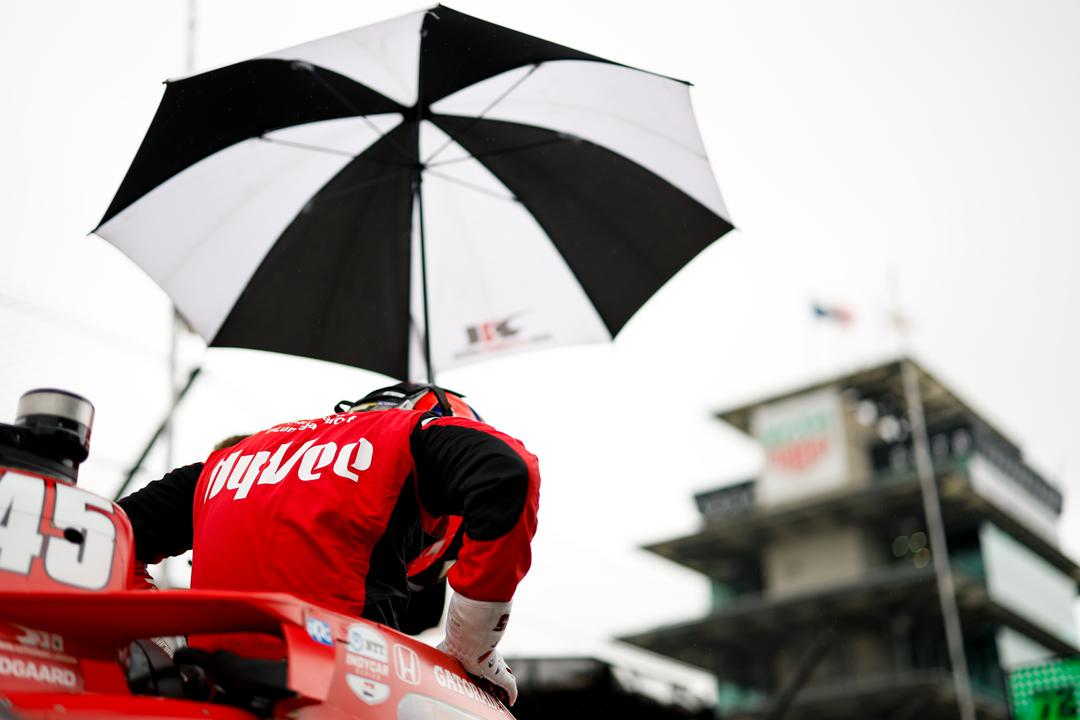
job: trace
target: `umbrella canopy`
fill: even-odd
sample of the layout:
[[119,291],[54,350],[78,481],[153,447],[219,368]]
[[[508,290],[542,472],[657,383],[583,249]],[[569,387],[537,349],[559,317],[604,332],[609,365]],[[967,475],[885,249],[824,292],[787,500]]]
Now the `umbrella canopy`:
[[135,261],[166,291],[187,321],[211,345],[267,350],[345,363],[407,380],[504,353],[612,338],[649,297],[688,261],[731,228],[690,107],[687,83],[627,67],[439,6],[167,83],[159,109],[117,193],[95,231]]

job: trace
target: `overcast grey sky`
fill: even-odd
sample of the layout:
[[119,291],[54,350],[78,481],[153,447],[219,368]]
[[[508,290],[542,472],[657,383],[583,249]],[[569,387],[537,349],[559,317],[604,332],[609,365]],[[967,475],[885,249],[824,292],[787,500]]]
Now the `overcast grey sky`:
[[[710,411],[889,357],[899,346],[884,317],[899,295],[915,356],[1022,445],[1033,465],[1067,491],[1065,546],[1075,557],[1080,549],[1075,519],[1080,470],[1072,445],[1080,390],[1080,293],[1074,276],[1080,264],[1080,42],[1080,5],[1067,1],[741,2],[488,2],[461,0],[454,8],[620,62],[693,81],[692,98],[720,187],[738,229],[704,252],[639,312],[613,345],[567,348],[446,372],[440,381],[466,393],[488,420],[523,439],[542,459],[544,491],[534,570],[521,587],[506,650],[523,654],[596,653],[633,663],[605,638],[704,612],[705,583],[635,549],[639,544],[695,529],[691,493],[753,475],[761,460],[755,446],[710,418]],[[48,384],[84,393],[98,406],[98,421],[83,484],[106,492],[116,486],[165,410],[168,304],[162,293],[117,251],[87,232],[97,223],[132,158],[160,98],[162,79],[184,73],[186,0],[120,1],[8,0],[0,34],[0,201],[4,222],[0,268],[0,416],[9,421],[21,391]],[[322,415],[339,399],[360,394],[383,379],[362,371],[241,351],[203,351],[188,341],[183,358],[207,369],[178,416],[177,460],[196,460],[219,437],[289,418]],[[419,9],[418,3],[217,0],[200,3],[195,68],[207,68]],[[846,330],[811,320],[810,299],[845,305],[856,319]],[[164,459],[158,452],[149,467],[160,472]]]

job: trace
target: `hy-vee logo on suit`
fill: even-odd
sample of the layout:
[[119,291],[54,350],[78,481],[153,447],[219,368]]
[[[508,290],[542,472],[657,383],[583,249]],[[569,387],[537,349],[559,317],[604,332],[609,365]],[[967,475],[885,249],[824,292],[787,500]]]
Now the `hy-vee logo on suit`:
[[357,441],[339,445],[333,441],[316,445],[314,440],[309,440],[289,454],[290,442],[283,443],[272,455],[268,450],[244,455],[238,451],[222,459],[214,468],[208,483],[204,501],[212,499],[223,489],[235,490],[234,501],[246,498],[254,485],[279,484],[295,467],[300,481],[311,481],[320,479],[327,468],[338,477],[356,482],[360,478],[356,471],[363,472],[371,466],[373,455],[373,446],[367,439],[361,438]]

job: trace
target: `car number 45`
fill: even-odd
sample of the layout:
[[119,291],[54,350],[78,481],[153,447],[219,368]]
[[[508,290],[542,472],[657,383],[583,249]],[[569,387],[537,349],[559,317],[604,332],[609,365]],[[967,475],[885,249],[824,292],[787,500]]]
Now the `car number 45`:
[[[0,570],[29,576],[36,558],[43,557],[44,572],[55,581],[84,589],[100,589],[106,586],[111,574],[116,538],[112,504],[105,499],[71,486],[57,483],[51,487],[55,499],[47,509],[46,497],[50,489],[43,479],[9,471],[0,476]],[[42,533],[42,528],[56,528],[57,534]]]

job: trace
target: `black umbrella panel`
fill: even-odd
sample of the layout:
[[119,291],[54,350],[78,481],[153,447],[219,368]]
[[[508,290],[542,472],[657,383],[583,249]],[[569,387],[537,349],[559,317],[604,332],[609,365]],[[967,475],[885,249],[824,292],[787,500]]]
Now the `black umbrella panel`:
[[731,229],[691,108],[687,84],[610,62],[439,6],[168,83],[156,117],[96,233],[117,246],[157,281],[209,345],[261,349],[333,361],[411,379],[504,353],[610,339],[660,286],[710,243]]

